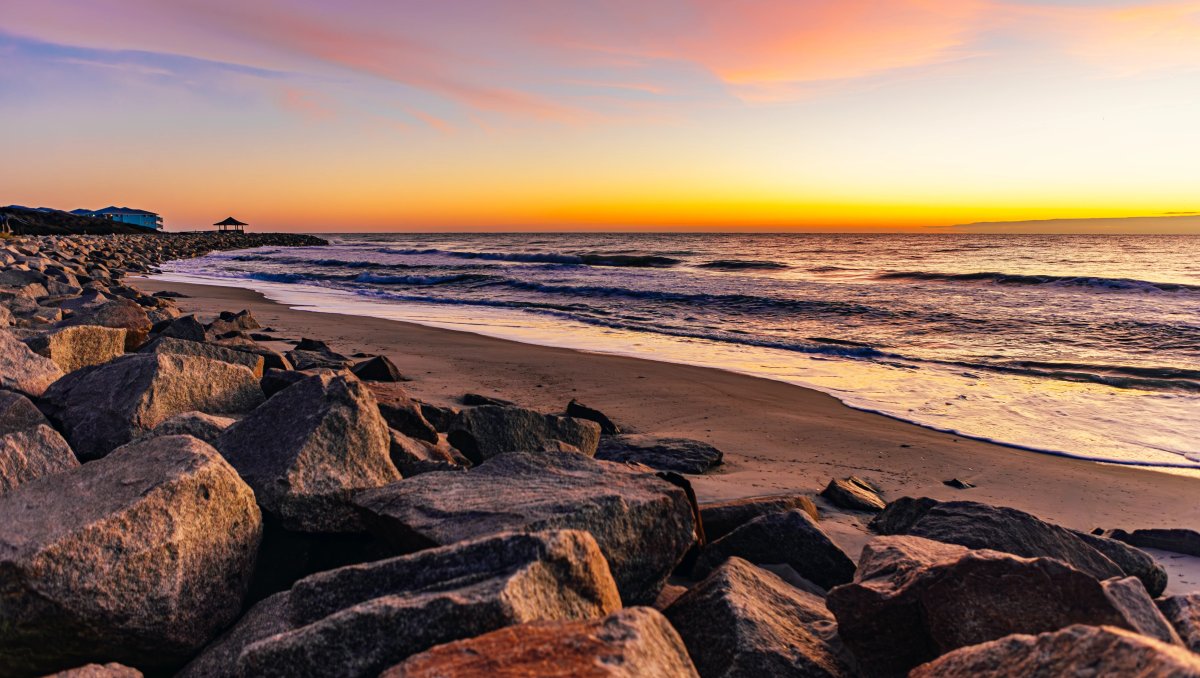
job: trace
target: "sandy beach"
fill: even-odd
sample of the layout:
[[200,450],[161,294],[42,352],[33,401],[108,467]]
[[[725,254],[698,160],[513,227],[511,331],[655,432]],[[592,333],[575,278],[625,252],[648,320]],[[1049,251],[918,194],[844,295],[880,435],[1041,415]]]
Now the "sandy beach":
[[[886,501],[903,496],[928,496],[943,500],[964,499],[1014,507],[1074,529],[1188,526],[1200,522],[1200,509],[1194,500],[1199,480],[1165,473],[1050,456],[954,436],[848,407],[828,395],[797,386],[718,370],[526,344],[402,322],[291,309],[246,289],[171,283],[137,277],[132,284],[147,292],[170,290],[189,295],[178,300],[181,310],[201,314],[246,308],[279,338],[319,337],[344,354],[362,352],[389,356],[412,381],[405,385],[417,397],[438,404],[455,404],[462,393],[477,392],[547,411],[560,411],[572,397],[605,412],[626,430],[694,438],[709,442],[726,452],[726,463],[719,471],[691,479],[701,502],[787,492],[818,493],[831,478],[855,474],[881,486]],[[865,514],[842,513],[823,503],[826,530],[854,556],[868,539]],[[1172,575],[1169,592],[1192,591],[1200,581],[1200,560],[1174,554],[1157,553]],[[977,486],[959,491],[942,483],[956,477]]]

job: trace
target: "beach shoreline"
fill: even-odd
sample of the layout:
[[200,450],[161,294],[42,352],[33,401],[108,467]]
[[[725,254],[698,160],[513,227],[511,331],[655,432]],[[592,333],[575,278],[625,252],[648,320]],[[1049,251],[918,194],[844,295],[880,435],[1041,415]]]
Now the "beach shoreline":
[[[881,486],[886,501],[905,496],[927,496],[942,500],[971,500],[1017,508],[1073,529],[1162,527],[1200,523],[1200,510],[1190,498],[1200,485],[1197,479],[1139,468],[1115,466],[1033,452],[944,433],[890,417],[850,408],[832,396],[800,386],[716,369],[529,344],[394,320],[293,309],[249,289],[132,278],[128,282],[145,292],[171,291],[189,295],[176,301],[183,312],[203,315],[246,308],[277,337],[324,339],[338,352],[380,354],[391,358],[412,381],[405,384],[415,397],[449,406],[466,392],[478,392],[544,411],[561,411],[572,397],[600,410],[631,431],[700,439],[726,452],[726,464],[714,473],[690,478],[701,502],[792,492],[818,493],[831,478],[855,474]],[[867,515],[842,512],[827,507],[829,532],[855,555],[871,535],[866,530]],[[1166,563],[1172,570],[1172,588],[1189,591],[1200,578],[1192,558],[1175,558]],[[962,491],[942,484],[955,477],[977,487]]]

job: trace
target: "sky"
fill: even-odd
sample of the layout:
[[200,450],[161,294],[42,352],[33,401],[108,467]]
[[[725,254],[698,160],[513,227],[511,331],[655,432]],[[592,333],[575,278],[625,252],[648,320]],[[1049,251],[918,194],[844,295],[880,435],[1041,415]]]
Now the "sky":
[[[4,0],[0,20],[0,203],[62,208],[128,206],[160,212],[170,231],[204,227],[231,214],[262,230],[943,230],[954,224],[1049,219],[1177,216],[1200,211],[1200,0],[374,0],[54,0]],[[1161,219],[1127,221],[1135,231]]]

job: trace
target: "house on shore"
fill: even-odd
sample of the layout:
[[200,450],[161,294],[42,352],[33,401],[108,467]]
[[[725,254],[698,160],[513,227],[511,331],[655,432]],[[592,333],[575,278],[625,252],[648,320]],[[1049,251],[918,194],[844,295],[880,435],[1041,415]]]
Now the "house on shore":
[[74,215],[105,219],[129,224],[153,230],[163,230],[163,218],[154,212],[124,207],[110,206],[99,210],[92,210],[80,209],[70,211]]

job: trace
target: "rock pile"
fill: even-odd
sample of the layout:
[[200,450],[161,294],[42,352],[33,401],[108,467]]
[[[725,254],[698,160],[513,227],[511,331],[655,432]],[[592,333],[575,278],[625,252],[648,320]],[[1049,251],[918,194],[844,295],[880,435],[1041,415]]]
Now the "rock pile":
[[318,339],[295,340],[285,355],[259,342],[273,340],[245,310],[204,318],[181,314],[172,295],[146,295],[120,280],[163,261],[230,247],[311,244],[305,237],[212,235],[47,237],[0,243],[0,677],[177,675],[183,678],[282,676],[758,676],[1200,675],[1200,597],[1163,598],[1167,572],[1136,544],[1191,549],[1192,533],[1146,530],[1089,534],[1068,530],[1021,511],[977,503],[901,498],[885,506],[878,489],[857,477],[832,480],[822,504],[877,514],[858,563],[827,533],[812,497],[796,494],[700,504],[684,474],[715,473],[725,454],[702,441],[625,431],[601,411],[572,400],[561,414],[535,411],[493,397],[467,394],[458,406],[420,401],[386,356],[344,356]]

